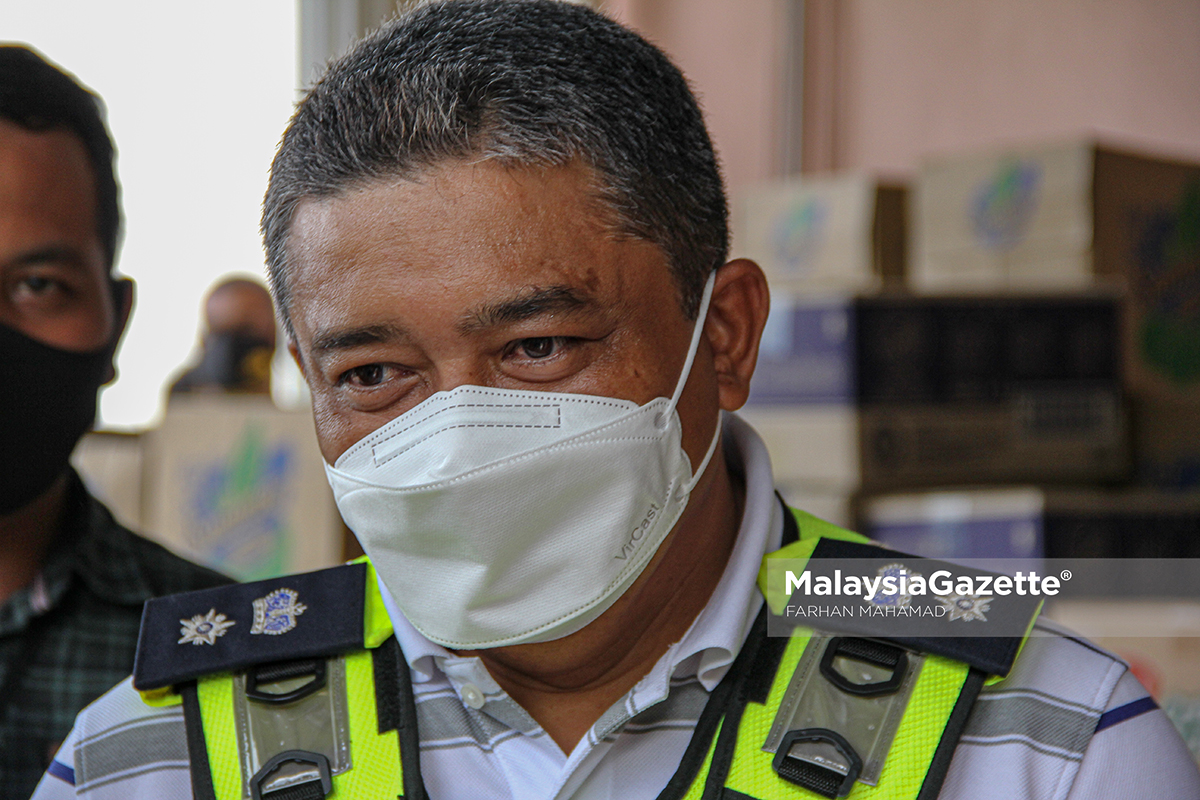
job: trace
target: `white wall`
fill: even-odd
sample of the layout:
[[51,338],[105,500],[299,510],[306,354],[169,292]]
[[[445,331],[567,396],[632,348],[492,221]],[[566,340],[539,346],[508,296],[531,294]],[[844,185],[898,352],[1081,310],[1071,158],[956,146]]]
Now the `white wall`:
[[120,380],[102,393],[100,419],[108,427],[141,427],[152,423],[160,412],[167,379],[187,359],[195,343],[203,292],[221,275],[230,271],[263,275],[263,258],[256,226],[269,163],[296,98],[296,4],[282,0],[209,0],[203,4],[139,0],[39,0],[0,3],[0,39],[28,43],[77,76],[105,99],[116,144],[127,226],[117,269],[138,281],[137,304],[119,359]]

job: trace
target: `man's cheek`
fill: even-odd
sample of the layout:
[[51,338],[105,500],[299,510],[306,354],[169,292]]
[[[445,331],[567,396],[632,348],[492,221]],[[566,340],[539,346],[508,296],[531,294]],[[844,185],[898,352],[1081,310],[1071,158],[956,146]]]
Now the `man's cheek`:
[[338,413],[335,404],[326,392],[313,392],[312,399],[314,422],[320,450],[326,461],[331,464],[335,463],[338,457],[362,436],[356,436],[344,413]]

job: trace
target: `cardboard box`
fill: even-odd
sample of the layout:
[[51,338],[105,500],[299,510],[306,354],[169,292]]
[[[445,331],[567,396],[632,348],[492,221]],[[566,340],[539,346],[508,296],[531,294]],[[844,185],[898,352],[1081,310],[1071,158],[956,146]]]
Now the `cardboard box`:
[[1128,473],[1128,440],[1115,347],[1117,325],[1115,300],[1098,296],[1006,298],[831,297],[775,299],[744,415],[767,441],[778,481],[839,492],[953,484],[1012,482],[1082,482],[1120,479]]
[[774,289],[785,291],[829,290],[872,291],[885,285],[902,284],[907,246],[907,189],[900,184],[884,183],[863,174],[768,183],[751,190],[741,199],[735,219],[736,247],[738,254],[759,262]]
[[864,497],[860,502],[861,531],[873,539],[901,551],[930,558],[955,559],[993,558],[1040,559],[1045,555],[1044,494],[1034,487],[1005,487],[986,489],[945,491]]
[[1200,399],[1200,165],[1118,151],[1089,142],[1065,144],[940,159],[924,166],[914,187],[910,285],[919,292],[1021,292],[1109,287],[1124,293],[1126,304],[1122,339],[1128,386],[1134,394],[1171,399]]
[[1132,418],[1134,441],[1135,474],[1140,484],[1174,490],[1200,490],[1200,402],[1178,402],[1134,397],[1132,404]]
[[180,553],[244,581],[331,566],[340,562],[343,545],[343,527],[328,486],[309,411],[281,411],[266,398],[233,395],[172,398],[161,427],[147,435],[144,532]]
[[117,520],[127,527],[136,531],[142,527],[143,485],[143,436],[139,434],[99,431],[86,433],[77,445],[70,459],[91,493],[107,506]]
[[1019,558],[1200,559],[1200,493],[1169,493],[1146,489],[1052,488],[1026,486],[942,490],[926,492],[863,496],[858,512],[863,533],[896,549],[928,557],[945,558]]

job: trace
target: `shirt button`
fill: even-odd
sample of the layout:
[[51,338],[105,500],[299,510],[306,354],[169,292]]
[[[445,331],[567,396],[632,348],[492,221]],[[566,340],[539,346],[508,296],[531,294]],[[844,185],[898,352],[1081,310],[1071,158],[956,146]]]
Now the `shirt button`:
[[485,703],[485,699],[483,693],[473,684],[467,683],[461,687],[460,694],[462,701],[469,707],[476,710],[481,709]]

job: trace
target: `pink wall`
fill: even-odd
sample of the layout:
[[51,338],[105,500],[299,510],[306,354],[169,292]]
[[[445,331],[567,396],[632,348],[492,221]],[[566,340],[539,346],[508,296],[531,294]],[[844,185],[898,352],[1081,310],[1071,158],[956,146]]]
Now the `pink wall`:
[[[897,174],[911,173],[926,155],[983,148],[1007,142],[1040,141],[1091,134],[1200,159],[1200,2],[1189,0],[806,0],[804,163],[806,171],[855,167]],[[785,10],[793,0],[601,0],[600,7],[661,45],[681,66],[700,95],[732,192],[782,172],[784,163],[783,102],[789,29]]]
[[734,191],[776,173],[781,156],[779,100],[782,89],[784,4],[779,0],[606,0],[599,5],[607,13],[643,34],[670,55],[688,78],[699,97],[729,187]]
[[1200,3],[1190,0],[835,0],[839,6],[839,99],[833,134],[840,140],[832,166],[906,172],[912,170],[926,154],[980,148],[999,143],[1095,134],[1200,158]]

